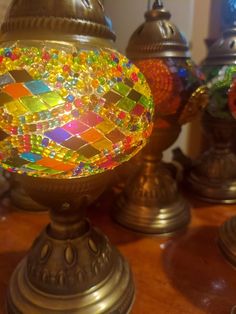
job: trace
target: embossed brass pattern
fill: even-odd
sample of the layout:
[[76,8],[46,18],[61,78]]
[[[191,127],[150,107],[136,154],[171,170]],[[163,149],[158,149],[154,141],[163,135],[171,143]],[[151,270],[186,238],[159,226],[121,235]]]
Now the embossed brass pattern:
[[166,10],[160,2],[156,1],[153,6],[153,9],[145,14],[146,21],[135,31],[130,40],[129,45],[127,49],[127,56],[133,60],[138,59],[165,57],[189,57],[189,48],[187,42],[178,29],[170,20],[171,14]]
[[176,182],[169,171],[161,161],[162,156],[162,152],[174,143],[182,129],[178,125],[174,128],[154,131],[152,135],[149,143],[142,152],[139,171],[136,172],[134,176],[130,178],[123,192],[118,198],[113,215],[116,221],[122,225],[139,232],[150,234],[169,235],[177,232],[186,227],[190,220],[190,206],[186,200],[179,193]]
[[233,120],[218,119],[211,116],[206,112],[203,117],[203,126],[206,135],[209,139],[212,147],[204,153],[196,162],[186,177],[186,188],[187,188],[194,192],[195,196],[206,201],[216,203],[236,203],[236,157],[233,149],[233,145],[235,137],[236,127],[236,122]]
[[43,179],[28,177],[23,178],[23,186],[35,200],[39,200],[45,205],[51,208],[50,216],[52,221],[34,242],[27,256],[18,266],[11,279],[7,302],[8,313],[38,314],[79,313],[83,314],[98,313],[129,313],[134,297],[134,287],[131,273],[128,265],[118,251],[112,246],[107,238],[99,231],[93,228],[89,222],[84,218],[84,207],[99,196],[109,181],[110,174],[104,174],[72,180]]
[[13,0],[9,9],[4,22],[1,28],[2,40],[37,39],[56,39],[58,36],[61,40],[63,37],[68,40],[82,35],[115,40],[115,35],[109,28],[106,23],[103,6],[99,0],[60,0],[60,5],[55,1],[39,0],[41,1]]

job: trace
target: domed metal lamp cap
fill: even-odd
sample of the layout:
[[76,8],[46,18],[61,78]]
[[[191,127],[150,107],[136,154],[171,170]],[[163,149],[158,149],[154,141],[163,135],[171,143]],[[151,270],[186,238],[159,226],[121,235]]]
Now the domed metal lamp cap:
[[204,63],[206,65],[223,65],[236,64],[236,27],[234,26],[230,28],[223,32],[222,36],[210,47],[208,55]]
[[165,9],[161,0],[156,0],[153,5],[153,8],[145,14],[146,21],[135,31],[130,40],[127,49],[127,56],[133,60],[138,59],[151,58],[174,57],[178,57],[183,58],[190,57],[189,48],[186,40],[178,29],[170,20],[171,16],[170,12]]
[[13,0],[9,8],[4,22],[1,28],[1,40],[32,39],[55,39],[62,36],[66,39],[75,38],[82,35],[102,38],[114,40],[115,36],[109,27],[105,18],[103,6],[99,0],[50,0],[52,1],[44,0]]

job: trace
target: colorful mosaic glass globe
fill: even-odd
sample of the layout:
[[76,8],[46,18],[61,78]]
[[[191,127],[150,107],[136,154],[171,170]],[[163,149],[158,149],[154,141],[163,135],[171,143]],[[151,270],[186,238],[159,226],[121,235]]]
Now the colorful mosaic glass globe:
[[232,116],[236,118],[236,96],[235,88],[236,66],[234,65],[209,65],[202,68],[206,74],[207,81],[210,94],[210,100],[209,104],[206,109],[209,114],[216,118],[227,119],[232,119]]
[[61,178],[86,176],[103,172],[108,169],[112,169],[129,159],[145,145],[145,139],[150,135],[152,126],[153,104],[150,90],[143,75],[127,58],[110,48],[95,48],[72,44],[32,41],[25,44],[19,40],[10,46],[0,48],[0,129],[0,161],[2,166],[9,171],[33,176]]
[[202,86],[205,78],[202,73],[189,58],[155,58],[151,59],[136,60],[135,63],[146,77],[152,91],[154,99],[156,115],[158,118],[155,124],[155,127],[160,128],[167,128],[176,123],[182,125],[192,120],[201,108],[205,107],[208,101],[208,98],[205,86]]

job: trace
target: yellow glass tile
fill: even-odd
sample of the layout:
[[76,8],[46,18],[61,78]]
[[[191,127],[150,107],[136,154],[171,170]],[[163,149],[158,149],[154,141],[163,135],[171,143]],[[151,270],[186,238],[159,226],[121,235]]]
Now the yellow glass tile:
[[20,98],[20,100],[32,113],[39,112],[45,110],[47,110],[47,106],[42,102],[38,96],[27,96]]
[[5,107],[7,109],[8,113],[13,114],[11,115],[19,116],[24,114],[30,111],[29,110],[26,106],[19,101],[17,100],[13,101],[12,101],[6,104]]
[[96,129],[97,129],[104,133],[104,134],[108,133],[114,129],[115,127],[115,125],[111,122],[107,120],[104,120],[104,121],[97,125],[96,124]]
[[54,107],[56,106],[64,103],[64,101],[58,93],[54,92],[48,92],[50,93],[41,94],[40,96],[43,101],[50,107]]
[[106,149],[111,149],[112,147],[112,142],[107,139],[106,140],[105,138],[101,140],[92,144],[91,145],[100,151],[102,151]]

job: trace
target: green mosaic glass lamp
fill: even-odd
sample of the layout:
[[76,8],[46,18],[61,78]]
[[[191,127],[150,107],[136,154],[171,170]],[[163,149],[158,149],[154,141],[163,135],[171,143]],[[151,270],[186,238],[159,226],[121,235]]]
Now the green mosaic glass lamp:
[[36,240],[25,258],[20,263],[11,277],[7,299],[7,313],[36,314],[48,313],[63,314],[126,313],[130,311],[134,297],[134,286],[131,271],[126,261],[103,234],[92,226],[85,216],[85,208],[103,192],[110,180],[114,168],[131,158],[145,145],[146,139],[150,134],[152,126],[153,105],[150,90],[142,74],[129,60],[112,48],[113,33],[107,25],[102,4],[97,0],[60,0],[60,7],[57,0],[49,1],[13,0],[1,29],[0,64],[0,162],[2,167],[16,175],[29,195],[35,200],[50,208],[51,222]]
[[192,168],[186,177],[186,186],[193,192],[195,196],[208,202],[229,204],[236,203],[236,156],[234,146],[235,140],[236,124],[233,117],[235,114],[235,98],[236,50],[235,5],[234,1],[226,0],[222,2],[222,9],[225,28],[222,34],[210,48],[208,55],[203,64],[203,71],[205,72],[210,95],[210,101],[204,112],[203,119],[203,127],[206,135],[209,139],[209,147],[194,163]]

